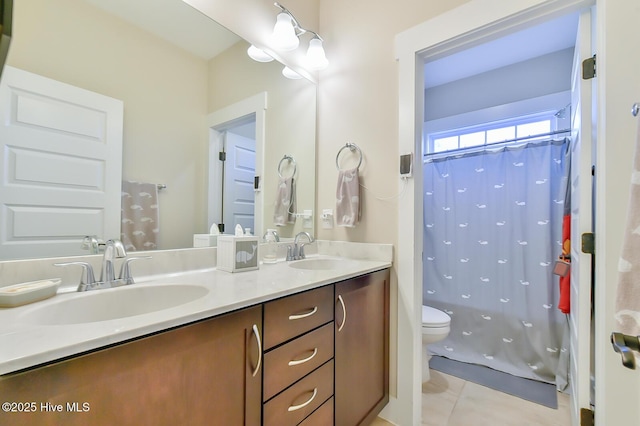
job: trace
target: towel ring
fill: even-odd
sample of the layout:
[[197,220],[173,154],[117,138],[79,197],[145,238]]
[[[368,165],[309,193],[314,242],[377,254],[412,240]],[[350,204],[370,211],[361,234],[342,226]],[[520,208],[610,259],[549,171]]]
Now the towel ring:
[[361,166],[363,158],[363,155],[361,150],[356,144],[347,142],[340,150],[339,150],[336,156],[336,167],[339,172],[341,169],[339,165],[339,157],[341,153],[343,150],[348,148],[351,152],[357,151],[359,155],[359,161],[357,167],[356,165],[357,170]]
[[297,165],[295,160],[292,156],[286,155],[284,155],[282,159],[280,161],[278,165],[278,174],[280,178],[284,178],[282,174],[282,170],[281,170],[284,160],[288,160],[289,163],[293,163],[293,172],[290,177],[294,177],[296,173],[297,169]]
[[636,117],[639,115],[640,111],[640,104],[638,103],[634,103],[632,107],[631,112],[634,117]]

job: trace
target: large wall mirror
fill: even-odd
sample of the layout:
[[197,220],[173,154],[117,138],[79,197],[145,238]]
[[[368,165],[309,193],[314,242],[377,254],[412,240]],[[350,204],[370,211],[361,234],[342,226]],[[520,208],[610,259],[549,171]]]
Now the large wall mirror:
[[[180,0],[109,0],[32,0],[14,3],[13,35],[6,65],[121,100],[123,104],[122,179],[166,185],[158,194],[159,226],[158,249],[193,248],[193,235],[208,233],[212,220],[218,220],[220,190],[212,190],[211,185],[222,185],[211,153],[220,149],[221,133],[235,132],[246,138],[262,131],[264,144],[256,161],[260,184],[258,189],[249,188],[249,192],[259,196],[255,233],[262,233],[273,225],[274,204],[279,180],[279,165],[284,175],[293,172],[281,161],[285,155],[294,158],[296,166],[297,211],[315,210],[315,175],[316,85],[306,79],[290,80],[282,76],[282,65],[276,62],[260,63],[251,60],[245,52],[249,44]],[[228,123],[217,123],[215,129],[209,125],[212,115],[257,96],[264,99],[264,121],[257,120],[259,128],[255,129],[251,116],[236,117]],[[15,256],[3,256],[0,260],[20,258],[51,257],[90,254],[81,248],[82,235],[77,235],[65,252]],[[293,223],[278,228],[281,236],[291,237],[301,230],[315,231],[300,217]],[[214,32],[196,30],[204,24],[217,27]],[[120,235],[97,235],[102,239],[116,238]],[[236,224],[225,220],[227,231]],[[221,0],[229,3],[229,9],[234,7],[234,0]],[[215,52],[210,47],[223,45]]]

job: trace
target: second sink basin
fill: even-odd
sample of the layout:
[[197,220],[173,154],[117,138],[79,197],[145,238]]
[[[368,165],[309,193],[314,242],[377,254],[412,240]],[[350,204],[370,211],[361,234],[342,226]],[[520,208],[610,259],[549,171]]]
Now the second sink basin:
[[56,325],[77,324],[111,320],[145,314],[175,307],[198,299],[208,294],[209,290],[205,287],[194,285],[154,285],[138,286],[136,285],[104,290],[98,290],[70,295],[61,295],[33,307],[20,315],[20,321],[24,323],[43,325]]
[[298,269],[313,270],[325,270],[340,269],[348,266],[353,262],[348,259],[332,258],[309,258],[290,262],[289,265],[290,267]]

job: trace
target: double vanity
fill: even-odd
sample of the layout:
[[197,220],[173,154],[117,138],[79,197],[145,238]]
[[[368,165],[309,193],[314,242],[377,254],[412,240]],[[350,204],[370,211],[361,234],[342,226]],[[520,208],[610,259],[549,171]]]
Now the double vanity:
[[388,254],[361,259],[341,256],[341,250],[320,250],[325,245],[319,242],[319,251],[331,255],[312,255],[303,260],[261,265],[259,270],[236,273],[222,272],[213,267],[172,273],[136,276],[136,284],[106,290],[61,293],[51,299],[16,308],[0,309],[0,393],[12,406],[0,413],[0,424],[105,424],[336,425],[369,424],[388,401],[389,291],[390,246],[374,250]]

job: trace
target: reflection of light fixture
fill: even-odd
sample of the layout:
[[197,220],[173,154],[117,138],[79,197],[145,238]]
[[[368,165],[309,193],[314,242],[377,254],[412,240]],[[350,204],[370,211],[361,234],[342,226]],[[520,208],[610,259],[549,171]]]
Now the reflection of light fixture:
[[248,48],[247,52],[250,57],[255,60],[259,62],[269,62],[273,61],[273,57],[264,51],[252,45]]
[[285,66],[282,71],[283,76],[290,79],[301,79],[302,77],[300,74],[290,68],[286,66]]
[[294,50],[298,47],[301,35],[308,33],[314,35],[310,41],[306,56],[306,66],[313,70],[320,70],[328,67],[328,61],[325,54],[323,46],[323,40],[316,32],[302,28],[291,12],[277,2],[273,4],[282,10],[277,16],[277,20],[272,33],[271,40],[272,46],[276,49],[284,51]]

